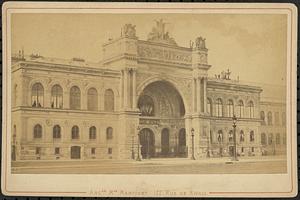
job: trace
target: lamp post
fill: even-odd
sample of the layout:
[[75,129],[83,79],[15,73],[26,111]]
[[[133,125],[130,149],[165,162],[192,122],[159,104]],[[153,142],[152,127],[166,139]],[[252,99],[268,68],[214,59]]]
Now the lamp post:
[[177,126],[176,125],[174,126],[175,132],[175,157],[179,156],[178,155],[178,139],[177,130]]
[[237,151],[236,136],[236,127],[237,119],[235,115],[234,115],[232,119],[233,121],[233,126],[232,124],[233,128],[233,132],[234,148],[233,156],[232,160],[234,161],[238,161],[237,155]]
[[132,137],[132,143],[131,154],[132,152],[131,157],[134,161],[135,158],[134,151],[134,134]]
[[195,160],[194,153],[194,130],[192,127],[191,131],[192,141],[192,155],[191,159],[194,160]]
[[210,143],[211,131],[209,131],[209,135],[207,139],[207,157],[210,158],[210,145],[209,147]]
[[141,161],[140,154],[140,128],[138,125],[137,129],[138,133],[138,144],[137,157],[136,161]]
[[149,159],[150,159],[149,150],[150,152],[150,132],[147,132],[147,151],[146,158]]

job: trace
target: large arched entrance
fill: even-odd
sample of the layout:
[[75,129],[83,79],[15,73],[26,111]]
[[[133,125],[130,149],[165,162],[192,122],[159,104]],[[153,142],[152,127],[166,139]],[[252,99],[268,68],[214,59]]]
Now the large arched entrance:
[[141,152],[142,158],[145,159],[150,158],[155,156],[155,139],[154,134],[151,129],[147,128],[145,128],[140,131],[140,136]]
[[[147,85],[139,95],[138,103],[138,107],[141,113],[139,124],[141,128],[146,127],[154,130],[157,135],[157,139],[154,142],[154,135],[152,131],[153,137],[149,137],[141,138],[141,143],[144,142],[144,147],[151,147],[145,143],[153,143],[153,152],[149,152],[150,156],[161,157],[172,157],[177,156],[178,144],[176,137],[178,137],[178,127],[183,128],[185,127],[185,122],[184,118],[185,112],[185,108],[182,97],[175,87],[170,82],[166,81],[159,80],[151,83]],[[147,152],[147,150],[143,149],[141,151]],[[161,129],[158,127],[167,127]],[[143,141],[144,138],[147,141]]]

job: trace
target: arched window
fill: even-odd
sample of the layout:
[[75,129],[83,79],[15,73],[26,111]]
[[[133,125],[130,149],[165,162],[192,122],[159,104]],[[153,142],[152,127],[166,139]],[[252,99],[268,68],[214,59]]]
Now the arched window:
[[53,138],[56,139],[60,139],[61,137],[61,127],[59,125],[55,125],[53,128]]
[[239,118],[243,118],[244,116],[244,104],[242,100],[239,100],[238,105],[238,113],[237,117]]
[[105,92],[104,103],[104,110],[107,111],[114,111],[114,94],[112,90],[111,89],[107,89]]
[[216,101],[216,116],[218,117],[222,117],[223,115],[223,104],[221,99],[219,97]]
[[113,128],[112,127],[108,127],[106,130],[106,139],[108,140],[113,139]]
[[270,112],[268,112],[268,117],[267,115],[268,119],[268,125],[272,125],[273,124],[272,121],[272,113]]
[[276,144],[279,145],[280,143],[280,134],[278,132],[276,135]]
[[223,134],[222,130],[219,130],[218,133],[217,139],[219,143],[223,142]]
[[242,129],[240,132],[240,142],[244,142],[244,131]]
[[92,139],[96,139],[96,128],[97,127],[93,126],[89,128],[89,139],[94,140]]
[[233,142],[233,131],[231,129],[228,134],[228,140],[229,142]]
[[261,135],[261,143],[262,145],[266,145],[267,143],[266,139],[267,141],[266,135],[267,134],[263,133]]
[[208,112],[209,116],[212,116],[213,111],[212,108],[212,103],[211,99],[208,98],[207,101],[207,114]]
[[72,139],[79,139],[79,130],[78,126],[73,126],[72,129],[72,134],[71,132],[72,136]]
[[139,99],[138,104],[138,108],[139,108],[142,115],[143,116],[154,116],[154,102],[152,98],[151,97],[146,95],[142,95]]
[[70,109],[74,109],[77,110],[81,108],[81,94],[80,90],[77,86],[73,86],[70,90]]
[[51,94],[51,108],[63,108],[63,90],[61,86],[59,85],[55,85],[52,87]]
[[261,125],[266,125],[265,118],[265,112],[263,111],[260,112]]
[[250,142],[254,142],[255,138],[255,136],[254,131],[250,131]]
[[98,94],[96,89],[94,88],[90,88],[88,91],[87,95],[89,96],[87,98],[88,102],[88,106],[87,104],[88,110],[92,110],[94,111],[98,109]]
[[269,133],[268,140],[268,144],[271,145],[273,144],[273,133]]
[[249,118],[254,118],[254,104],[251,100],[248,104],[249,114]]
[[228,100],[227,108],[228,110],[228,117],[233,117],[234,113],[234,105],[232,100]]
[[31,103],[32,107],[43,107],[44,99],[44,89],[41,83],[35,83],[32,87],[32,95],[31,97],[32,101]]
[[42,138],[42,126],[39,124],[38,124],[34,126],[34,135],[33,133],[34,139],[38,139]]
[[286,113],[284,112],[282,112],[282,125],[285,126],[286,124]]

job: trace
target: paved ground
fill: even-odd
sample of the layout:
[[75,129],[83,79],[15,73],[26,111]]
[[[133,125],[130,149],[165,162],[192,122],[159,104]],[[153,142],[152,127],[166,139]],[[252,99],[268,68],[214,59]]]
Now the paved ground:
[[216,174],[220,173],[235,174],[260,173],[258,174],[267,173],[286,173],[286,159],[283,157],[262,157],[260,158],[240,158],[239,161],[231,162],[230,158],[213,158],[202,160],[192,160],[184,158],[154,159],[140,161],[126,160],[120,160],[116,161],[110,160],[105,160],[63,161],[41,161],[43,160],[24,162],[24,161],[12,163],[12,173],[52,174],[127,174],[185,174]]

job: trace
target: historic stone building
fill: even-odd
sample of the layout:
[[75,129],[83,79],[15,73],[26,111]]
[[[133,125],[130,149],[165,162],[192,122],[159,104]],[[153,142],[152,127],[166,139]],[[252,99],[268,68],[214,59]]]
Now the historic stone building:
[[142,158],[159,157],[190,157],[193,153],[196,159],[211,157],[229,156],[233,154],[234,131],[232,125],[232,118],[234,114],[238,117],[236,132],[237,152],[239,156],[257,156],[284,153],[286,133],[285,128],[285,103],[263,102],[260,97],[263,91],[261,87],[244,84],[237,80],[230,80],[230,72],[226,72],[214,77],[208,77],[208,70],[212,67],[208,63],[208,50],[202,37],[198,37],[188,48],[178,46],[165,30],[164,21],[157,21],[157,25],[148,36],[148,41],[139,40],[135,32],[135,26],[127,23],[122,29],[122,33],[119,38],[109,41],[103,45],[103,60],[99,63],[89,63],[79,57],[68,60],[49,58],[38,55],[25,56],[22,51],[12,57],[12,160],[56,159],[134,159],[140,153]]

